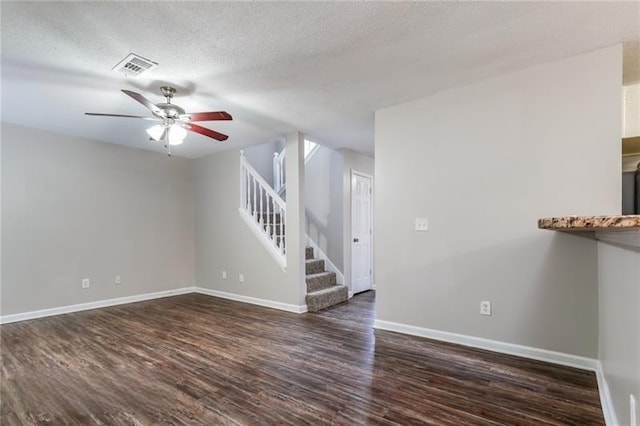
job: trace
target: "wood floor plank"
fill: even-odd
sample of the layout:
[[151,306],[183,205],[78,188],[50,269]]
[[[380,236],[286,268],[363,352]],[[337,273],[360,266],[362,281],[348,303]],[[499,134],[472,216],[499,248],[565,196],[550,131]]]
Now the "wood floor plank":
[[604,425],[594,373],[390,332],[373,331],[374,291],[355,296],[350,302],[319,313],[298,315],[197,294],[185,295],[10,324],[0,326],[1,359],[0,420],[1,425],[60,424],[106,424],[272,425],[365,424],[388,425]]

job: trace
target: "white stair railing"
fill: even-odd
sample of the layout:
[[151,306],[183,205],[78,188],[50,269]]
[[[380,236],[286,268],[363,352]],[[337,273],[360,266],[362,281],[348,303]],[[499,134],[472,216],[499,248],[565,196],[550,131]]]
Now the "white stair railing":
[[284,226],[286,218],[286,203],[250,164],[246,158],[243,149],[240,156],[240,206],[239,211],[242,218],[282,268],[286,271],[286,255],[285,232]]
[[286,152],[284,149],[279,153],[274,153],[273,162],[273,187],[276,193],[280,195],[282,194],[285,188],[286,177],[285,172],[285,166]]

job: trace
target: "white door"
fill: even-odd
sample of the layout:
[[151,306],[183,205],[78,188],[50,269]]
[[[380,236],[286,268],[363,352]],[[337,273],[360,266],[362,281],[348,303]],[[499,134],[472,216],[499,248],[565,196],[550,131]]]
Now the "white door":
[[372,177],[352,171],[351,182],[351,213],[352,243],[352,290],[353,294],[372,289],[372,228],[373,224],[372,219]]

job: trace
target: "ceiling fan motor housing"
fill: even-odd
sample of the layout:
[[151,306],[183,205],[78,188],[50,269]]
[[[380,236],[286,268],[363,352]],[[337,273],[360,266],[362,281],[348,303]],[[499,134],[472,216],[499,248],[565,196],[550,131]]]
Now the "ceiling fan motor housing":
[[175,120],[179,118],[180,116],[185,114],[185,110],[177,105],[171,103],[171,100],[176,93],[176,89],[170,86],[162,86],[160,89],[162,94],[166,99],[166,103],[159,103],[155,105],[159,108],[158,112],[153,111],[153,114],[159,118],[163,119],[167,118]]
[[180,116],[185,114],[185,110],[177,105],[169,103],[159,103],[155,105],[161,110],[158,112],[153,112],[154,115],[162,119],[167,118],[178,119]]

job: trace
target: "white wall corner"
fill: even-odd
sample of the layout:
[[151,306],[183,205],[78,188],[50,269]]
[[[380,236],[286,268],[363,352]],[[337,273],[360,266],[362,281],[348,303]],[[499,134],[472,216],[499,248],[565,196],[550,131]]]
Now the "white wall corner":
[[608,384],[606,379],[601,361],[597,360],[596,363],[596,367],[595,371],[596,375],[599,393],[601,405],[606,426],[619,426],[616,415]]
[[305,229],[304,194],[304,135],[298,131],[286,134],[286,158],[285,162],[287,179],[285,183],[287,195],[287,211],[285,227],[287,266],[287,287],[297,292],[298,303],[303,304],[306,296],[305,269],[304,243]]

